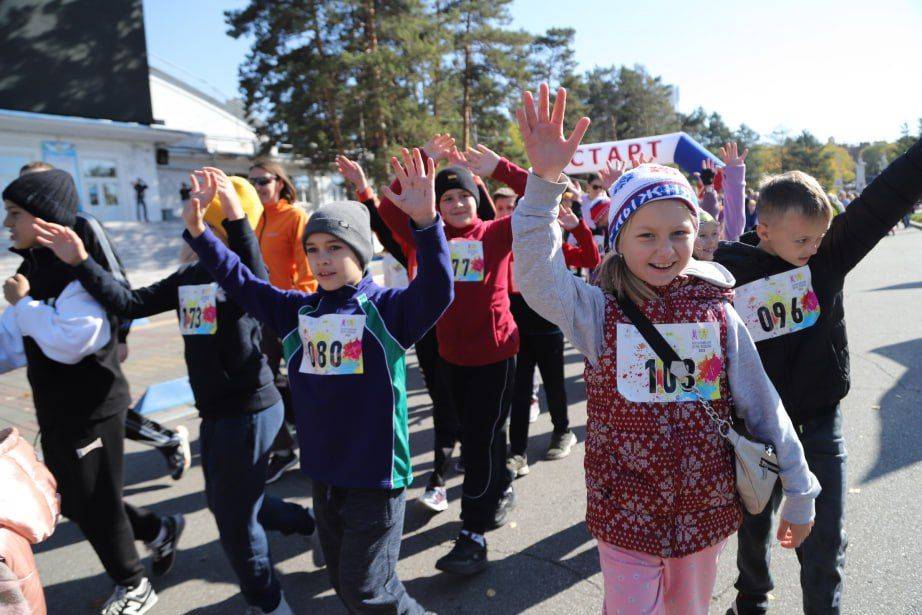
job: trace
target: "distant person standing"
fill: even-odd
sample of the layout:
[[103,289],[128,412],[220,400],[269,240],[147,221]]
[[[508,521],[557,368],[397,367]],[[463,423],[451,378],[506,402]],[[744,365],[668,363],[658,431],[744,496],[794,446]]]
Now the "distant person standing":
[[149,220],[145,198],[145,193],[148,187],[148,186],[140,176],[132,185],[134,187],[136,194],[136,216],[139,221],[149,222]]
[[184,180],[181,184],[179,191],[181,200],[184,206],[189,199],[191,194],[191,188]]

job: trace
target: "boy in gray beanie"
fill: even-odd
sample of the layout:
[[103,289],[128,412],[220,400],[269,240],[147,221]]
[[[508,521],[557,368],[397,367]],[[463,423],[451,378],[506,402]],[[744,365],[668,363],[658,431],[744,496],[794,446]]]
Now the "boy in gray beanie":
[[[454,297],[448,246],[441,221],[436,213],[433,164],[424,165],[418,151],[404,154],[405,167],[392,160],[402,191],[397,204],[409,217],[417,251],[418,274],[406,289],[383,289],[374,282],[365,267],[373,254],[369,213],[356,202],[332,202],[315,212],[304,229],[304,248],[320,289],[315,293],[279,290],[255,276],[207,229],[202,218],[209,195],[193,196],[183,214],[187,229],[185,237],[203,265],[239,306],[282,338],[302,456],[300,469],[313,480],[313,498],[318,531],[333,587],[351,613],[382,611],[415,615],[425,611],[407,592],[396,573],[402,534],[406,488],[412,481],[407,414],[405,351],[435,325]],[[252,232],[248,232],[248,241],[257,242]]]

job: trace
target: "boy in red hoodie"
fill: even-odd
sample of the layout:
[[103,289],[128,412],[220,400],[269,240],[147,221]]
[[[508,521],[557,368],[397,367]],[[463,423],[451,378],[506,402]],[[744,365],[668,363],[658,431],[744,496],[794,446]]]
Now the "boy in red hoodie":
[[[445,364],[449,386],[461,423],[461,438],[465,471],[462,502],[462,530],[451,552],[436,562],[437,569],[458,574],[469,575],[483,570],[487,564],[486,531],[504,525],[515,502],[510,477],[506,470],[506,424],[512,399],[515,359],[519,346],[518,331],[510,310],[509,291],[509,267],[511,255],[511,218],[504,218],[485,222],[477,216],[480,192],[470,171],[462,166],[450,166],[440,171],[435,180],[436,199],[450,243],[455,299],[436,325],[439,353]],[[396,192],[385,187],[379,213],[394,233],[408,243],[414,242],[407,218],[392,202]]]

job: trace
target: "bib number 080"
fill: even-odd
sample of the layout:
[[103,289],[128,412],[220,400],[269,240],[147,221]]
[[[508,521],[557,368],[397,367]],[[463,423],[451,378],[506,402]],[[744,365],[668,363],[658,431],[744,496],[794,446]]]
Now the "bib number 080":
[[328,361],[331,366],[335,368],[340,366],[342,362],[342,352],[343,346],[341,342],[335,341],[328,345],[325,341],[320,341],[316,345],[312,342],[308,342],[307,350],[309,359],[312,367],[317,367],[322,368],[326,367]]
[[786,305],[782,302],[774,302],[771,307],[771,312],[767,306],[762,306],[758,308],[757,312],[760,324],[762,328],[765,332],[771,332],[775,327],[775,320],[773,316],[778,318],[778,329],[786,328],[788,315],[795,324],[801,323],[804,317],[802,309],[797,304],[797,297],[793,297],[791,301],[790,315],[786,308]]

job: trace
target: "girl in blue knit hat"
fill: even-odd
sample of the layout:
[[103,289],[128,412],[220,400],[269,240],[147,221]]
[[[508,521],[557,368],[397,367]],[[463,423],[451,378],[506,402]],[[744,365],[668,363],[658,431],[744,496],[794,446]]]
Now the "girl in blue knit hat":
[[[761,364],[749,334],[731,304],[733,278],[720,266],[691,260],[698,223],[697,197],[680,171],[656,164],[645,164],[622,175],[612,187],[608,231],[613,250],[600,267],[599,286],[592,286],[569,273],[562,258],[556,206],[568,183],[563,173],[590,121],[581,119],[568,140],[562,132],[566,92],[561,88],[551,111],[547,85],[542,83],[537,108],[529,91],[516,115],[533,171],[513,218],[515,276],[529,305],[558,326],[585,356],[588,418],[586,444],[587,527],[597,540],[604,581],[604,612],[706,614],[715,581],[717,560],[729,536],[738,529],[742,512],[736,491],[733,453],[719,431],[735,411],[758,439],[775,444],[786,500],[778,533],[782,546],[796,548],[810,532],[819,484],[807,468],[801,445]],[[620,306],[631,300],[678,352],[688,373],[680,378],[667,370]]]

